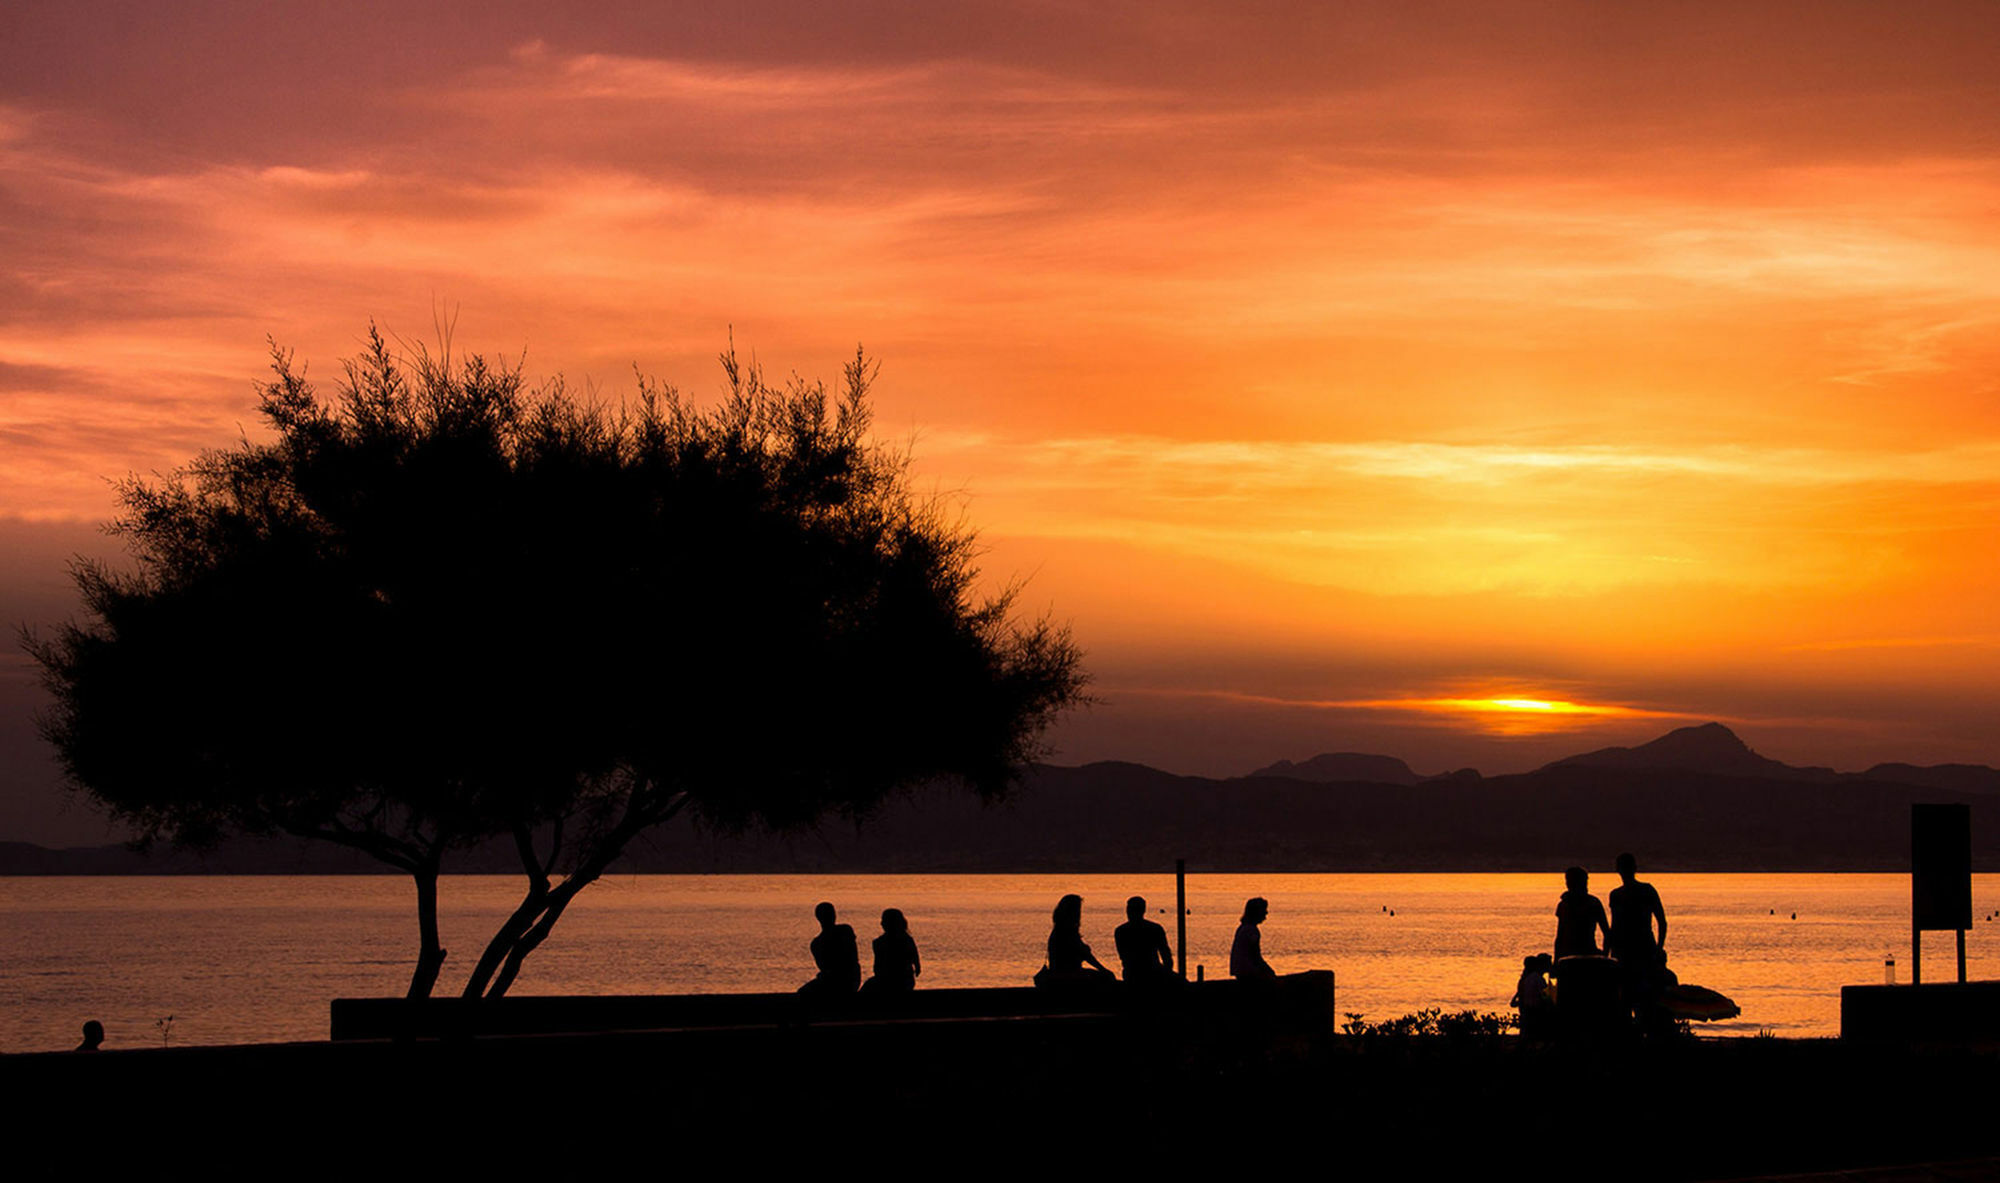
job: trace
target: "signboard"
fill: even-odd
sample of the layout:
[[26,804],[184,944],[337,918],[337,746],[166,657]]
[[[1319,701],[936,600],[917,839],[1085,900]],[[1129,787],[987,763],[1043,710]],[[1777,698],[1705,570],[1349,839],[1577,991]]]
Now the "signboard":
[[1911,818],[1913,913],[1915,930],[1964,930],[1972,926],[1971,878],[1971,848],[1969,806],[1962,804],[1913,804]]

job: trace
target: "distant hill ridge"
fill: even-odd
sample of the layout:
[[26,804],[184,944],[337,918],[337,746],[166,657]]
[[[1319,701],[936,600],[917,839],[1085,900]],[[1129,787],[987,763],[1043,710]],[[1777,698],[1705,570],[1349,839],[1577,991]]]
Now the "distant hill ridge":
[[[1822,766],[1793,766],[1758,754],[1726,725],[1713,722],[1677,728],[1650,742],[1633,747],[1610,747],[1559,759],[1536,769],[1537,773],[1580,769],[1687,772],[1716,776],[1832,783],[1850,779],[1905,784],[1958,792],[2000,794],[2000,771],[1984,765],[1952,764],[1921,766],[1897,762],[1878,764],[1860,773],[1844,773]],[[1429,777],[1415,773],[1403,760],[1389,756],[1355,753],[1326,753],[1298,763],[1284,759],[1250,773],[1254,777],[1274,776],[1321,783],[1354,782],[1393,785],[1413,785],[1448,776],[1458,779],[1477,778],[1475,769]]]
[[[1422,778],[1399,759],[1351,752],[1271,765],[1252,776],[1223,779],[1179,776],[1131,762],[1035,767],[1009,799],[989,808],[964,791],[938,785],[891,804],[859,827],[835,821],[807,834],[718,836],[677,825],[650,835],[612,869],[617,872],[1040,872],[1059,873],[1156,871],[1183,857],[1192,868],[1216,871],[1532,871],[1555,875],[1568,864],[1604,867],[1618,850],[1633,850],[1654,871],[1906,871],[1911,804],[1958,801],[1974,805],[1974,868],[2000,872],[2000,826],[1981,821],[2000,799],[2000,771],[1977,765],[1880,764],[1861,774],[1791,766],[1757,755],[1725,726],[1707,724],[1675,730],[1647,744],[1583,753],[1523,774],[1482,778],[1472,771]],[[116,846],[59,851],[0,842],[0,874],[394,873],[350,851],[271,837],[232,840],[204,855],[160,849],[145,856]],[[519,874],[511,843],[497,841],[454,857],[452,872]]]
[[1829,768],[1792,766],[1758,755],[1731,730],[1718,722],[1675,729],[1662,737],[1636,747],[1611,747],[1562,759],[1547,765],[1543,769],[1574,767],[1687,771],[1716,775],[1809,780],[1836,780],[1840,775]]
[[1403,760],[1390,756],[1343,752],[1321,754],[1298,764],[1283,759],[1251,773],[1253,777],[1275,776],[1315,782],[1354,782],[1411,785],[1425,779],[1414,772]]

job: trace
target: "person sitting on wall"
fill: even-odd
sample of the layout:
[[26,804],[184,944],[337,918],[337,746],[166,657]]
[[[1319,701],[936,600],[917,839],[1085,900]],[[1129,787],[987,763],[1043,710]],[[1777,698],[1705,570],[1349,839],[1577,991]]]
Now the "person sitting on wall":
[[1034,979],[1036,986],[1055,987],[1084,985],[1092,986],[1116,982],[1115,976],[1095,958],[1080,932],[1082,896],[1068,893],[1060,898],[1052,913],[1052,930],[1047,943],[1047,963]]
[[1246,901],[1245,909],[1232,943],[1230,958],[1230,974],[1234,979],[1273,981],[1276,976],[1274,969],[1266,962],[1261,953],[1261,923],[1268,917],[1268,901],[1262,897],[1254,897]]
[[874,939],[872,946],[874,962],[873,974],[861,989],[869,993],[905,993],[913,990],[921,969],[917,947],[909,933],[907,919],[898,908],[885,909],[881,917],[882,935]]
[[1175,976],[1172,951],[1162,926],[1145,918],[1146,899],[1134,895],[1126,902],[1127,922],[1114,929],[1114,940],[1126,983],[1154,984]]
[[820,902],[815,909],[815,916],[821,927],[820,933],[811,940],[809,948],[817,969],[817,975],[799,988],[799,993],[815,997],[836,997],[855,993],[861,984],[856,937],[850,925],[836,923],[836,910],[830,902]]
[[83,1041],[73,1050],[77,1052],[97,1052],[105,1040],[105,1031],[100,1021],[94,1019],[84,1022],[82,1029]]

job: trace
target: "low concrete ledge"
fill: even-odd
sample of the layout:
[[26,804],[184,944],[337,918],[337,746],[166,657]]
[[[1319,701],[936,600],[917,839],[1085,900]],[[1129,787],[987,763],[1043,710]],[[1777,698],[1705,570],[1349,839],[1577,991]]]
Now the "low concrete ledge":
[[416,1002],[394,998],[343,998],[331,1002],[331,1039],[338,1041],[374,1039],[423,1039],[796,1025],[844,1022],[938,1021],[1184,1012],[1197,1017],[1252,1010],[1300,1034],[1331,1035],[1335,1029],[1333,972],[1321,970],[1283,976],[1271,983],[1228,981],[1176,984],[1163,989],[1133,988],[1117,982],[1100,988],[1048,989],[1025,987],[917,990],[903,995],[858,994],[840,999],[807,998],[795,993],[653,995],[508,996],[495,1000],[436,998]]
[[2000,980],[1892,985],[1854,985],[1841,988],[1841,1036],[1843,1040],[1971,1043],[2000,1042]]

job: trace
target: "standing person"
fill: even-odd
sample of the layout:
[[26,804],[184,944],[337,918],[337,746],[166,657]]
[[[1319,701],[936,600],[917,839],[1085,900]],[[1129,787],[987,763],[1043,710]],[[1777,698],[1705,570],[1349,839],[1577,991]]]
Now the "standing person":
[[1554,956],[1558,961],[1568,956],[1593,956],[1602,954],[1595,937],[1601,928],[1609,940],[1611,929],[1603,904],[1588,892],[1588,875],[1584,868],[1573,866],[1565,871],[1566,890],[1560,899],[1556,913],[1558,925],[1554,946]]
[[1095,958],[1080,932],[1083,897],[1074,893],[1061,896],[1052,913],[1052,930],[1047,943],[1047,964],[1035,978],[1036,985],[1063,985],[1109,983],[1115,981],[1115,976]]
[[820,902],[814,910],[822,931],[810,942],[809,948],[817,969],[816,976],[799,988],[799,993],[817,996],[839,996],[855,993],[861,984],[856,937],[850,925],[836,923],[836,910],[830,902]]
[[1232,943],[1230,958],[1230,975],[1236,979],[1275,980],[1275,970],[1262,958],[1260,925],[1268,915],[1268,901],[1262,897],[1254,897],[1246,901],[1245,909]]
[[899,909],[891,908],[884,911],[881,918],[882,934],[873,940],[873,974],[861,989],[871,993],[899,993],[912,991],[921,969],[917,948],[908,931],[907,919]]
[[1636,859],[1629,853],[1620,853],[1615,866],[1623,884],[1609,893],[1610,930],[1608,943],[1613,956],[1622,962],[1630,962],[1637,968],[1649,969],[1665,961],[1664,944],[1668,926],[1664,909],[1656,889],[1651,884],[1636,880]]
[[1114,930],[1114,939],[1125,982],[1155,981],[1173,974],[1173,957],[1163,927],[1145,918],[1146,899],[1134,895],[1128,899],[1126,907],[1127,922]]
[[1674,981],[1666,966],[1664,942],[1667,931],[1667,919],[1656,888],[1636,879],[1636,860],[1631,853],[1620,853],[1615,864],[1623,884],[1609,893],[1611,925],[1608,949],[1618,963],[1626,1004],[1636,1017],[1651,1020],[1655,997]]

